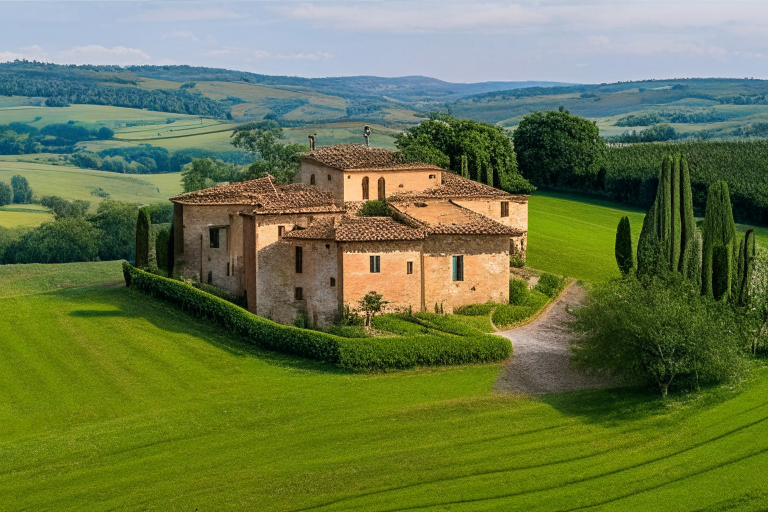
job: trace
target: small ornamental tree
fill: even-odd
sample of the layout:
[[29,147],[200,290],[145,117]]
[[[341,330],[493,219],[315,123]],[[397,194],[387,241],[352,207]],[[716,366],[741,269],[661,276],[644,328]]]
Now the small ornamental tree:
[[149,215],[145,208],[140,208],[138,215],[136,229],[135,259],[136,267],[139,268],[146,268],[149,263],[149,255],[150,235],[151,225]]
[[370,291],[360,300],[358,302],[360,310],[364,312],[365,316],[365,325],[370,326],[371,319],[377,314],[381,312],[383,308],[388,302],[382,300],[384,295],[379,294],[374,291]]
[[12,189],[8,184],[4,182],[0,182],[0,206],[4,206],[12,203],[13,195]]
[[620,221],[617,228],[615,246],[615,255],[617,263],[622,275],[627,275],[634,267],[634,261],[632,247],[632,243],[630,222],[628,216],[623,216]]

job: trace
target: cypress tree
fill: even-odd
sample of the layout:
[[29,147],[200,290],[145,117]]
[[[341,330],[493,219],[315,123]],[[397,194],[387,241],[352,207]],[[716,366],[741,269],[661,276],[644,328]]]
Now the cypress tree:
[[738,258],[738,248],[735,243],[736,233],[732,212],[728,187],[724,181],[718,180],[710,186],[708,192],[706,206],[702,255],[702,294],[719,299],[730,295],[734,286],[735,270],[732,265]]
[[149,215],[146,208],[140,208],[138,215],[136,229],[135,265],[138,268],[146,268],[149,263],[149,254],[150,236],[151,224]]
[[169,256],[168,249],[169,245],[170,231],[168,227],[163,227],[158,229],[155,236],[155,258],[158,269],[166,270],[168,267],[168,262]]
[[489,160],[487,166],[486,177],[486,181],[488,186],[493,187],[494,185],[494,171],[492,165]]
[[737,305],[744,306],[749,302],[749,295],[755,261],[755,241],[754,230],[751,229],[746,232],[744,239],[740,243],[738,266],[738,274],[736,300]]
[[[680,156],[680,177],[681,181],[680,185],[681,205],[681,252],[683,256],[681,257],[679,270],[684,275],[689,275],[688,266],[692,263],[690,259],[697,252],[688,250],[688,247],[693,243],[698,231],[696,227],[693,210],[692,191],[690,183],[690,176],[688,164],[685,156]],[[696,279],[700,282],[700,276]],[[700,257],[698,264],[700,268]]]
[[462,177],[469,179],[470,179],[470,176],[468,166],[468,159],[466,154],[461,155],[461,173]]
[[671,177],[672,159],[668,155],[663,161],[661,174],[659,180],[656,199],[656,233],[657,237],[661,242],[667,261],[670,259],[671,252],[672,204],[672,188]]
[[172,221],[170,229],[167,250],[167,276],[172,279],[175,262],[174,260],[175,256],[174,228],[174,224]]
[[682,227],[681,218],[682,209],[681,198],[681,158],[678,153],[672,161],[671,170],[671,233],[669,254],[670,268],[671,272],[678,272],[680,267],[681,255],[681,231]]
[[630,222],[628,216],[623,216],[620,221],[617,228],[615,246],[615,255],[617,263],[622,275],[626,275],[631,271],[634,265]]
[[654,249],[657,239],[655,230],[656,224],[656,204],[654,203],[649,210],[644,219],[637,247],[637,271],[639,275],[650,275],[655,267],[654,259],[655,255]]
[[701,290],[702,286],[702,270],[701,266],[702,262],[702,237],[700,232],[696,231],[692,240],[686,247],[684,256],[686,261],[686,267],[683,275],[693,284],[695,289]]

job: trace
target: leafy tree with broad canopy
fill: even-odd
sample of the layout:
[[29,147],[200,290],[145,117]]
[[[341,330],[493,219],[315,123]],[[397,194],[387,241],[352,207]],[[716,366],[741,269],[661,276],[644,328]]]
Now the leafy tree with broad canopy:
[[299,168],[300,162],[299,158],[302,151],[308,150],[308,146],[295,143],[286,143],[286,137],[282,128],[273,121],[262,121],[242,125],[233,132],[231,144],[235,147],[250,152],[259,159],[245,169],[239,181],[264,177],[268,174],[274,177],[277,183],[291,183],[295,174]]
[[435,165],[452,171],[457,174],[463,174],[463,169],[468,169],[471,177],[476,181],[489,184],[513,193],[530,193],[535,189],[518,172],[516,156],[511,141],[502,128],[491,124],[455,118],[448,113],[431,113],[429,119],[401,134],[397,137],[395,144],[407,161],[418,161]]
[[522,175],[536,185],[546,186],[569,185],[592,180],[598,175],[605,145],[599,134],[599,129],[594,122],[571,114],[561,107],[559,111],[535,112],[524,117],[513,134],[514,146]]

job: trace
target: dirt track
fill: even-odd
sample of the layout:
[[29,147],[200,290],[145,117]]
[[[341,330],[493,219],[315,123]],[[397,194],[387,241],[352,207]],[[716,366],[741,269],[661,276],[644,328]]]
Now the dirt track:
[[497,333],[511,340],[513,347],[513,355],[511,360],[503,370],[495,385],[496,390],[518,392],[533,395],[589,388],[606,387],[611,384],[603,379],[585,374],[574,369],[570,364],[570,346],[573,335],[568,325],[570,317],[566,307],[580,305],[585,297],[585,291],[580,286],[572,284],[543,315],[531,323],[521,327]]

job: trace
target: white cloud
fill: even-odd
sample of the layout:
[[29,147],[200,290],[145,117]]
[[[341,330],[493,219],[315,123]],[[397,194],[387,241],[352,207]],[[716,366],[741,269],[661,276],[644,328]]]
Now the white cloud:
[[18,52],[10,51],[0,51],[0,62],[3,62],[17,60],[29,60],[46,61],[50,60],[50,56],[45,52],[43,48],[37,45],[33,45],[26,47],[21,47]]
[[326,52],[303,52],[274,54],[265,50],[226,46],[221,49],[208,51],[205,55],[217,57],[229,57],[238,59],[247,62],[270,59],[277,60],[309,60],[313,61],[326,60],[333,58],[333,54]]
[[171,22],[206,21],[226,19],[240,19],[242,16],[234,12],[219,8],[195,9],[171,9],[170,8],[146,11],[134,16],[127,18],[128,21],[145,22]]
[[56,58],[56,62],[78,64],[89,64],[120,65],[143,64],[147,63],[152,60],[149,55],[139,49],[122,46],[115,46],[110,48],[99,45],[90,45],[86,46],[76,46],[66,50],[58,52]]
[[187,40],[195,42],[199,40],[191,31],[173,31],[162,35],[163,39],[178,39]]

